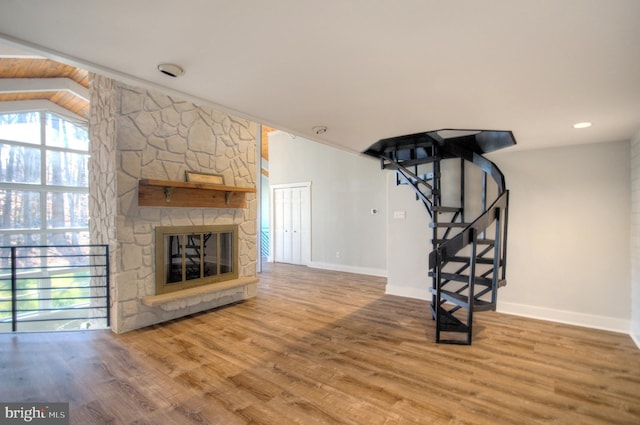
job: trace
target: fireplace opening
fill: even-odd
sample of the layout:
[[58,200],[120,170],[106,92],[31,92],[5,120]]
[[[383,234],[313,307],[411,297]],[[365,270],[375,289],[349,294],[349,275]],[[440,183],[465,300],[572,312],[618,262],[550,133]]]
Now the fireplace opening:
[[238,278],[238,225],[215,225],[213,226],[195,226],[157,227],[155,232],[156,240],[156,295]]

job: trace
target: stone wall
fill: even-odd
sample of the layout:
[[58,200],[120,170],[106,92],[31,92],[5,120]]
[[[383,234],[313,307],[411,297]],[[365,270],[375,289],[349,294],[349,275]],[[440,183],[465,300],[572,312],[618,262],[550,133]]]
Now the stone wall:
[[[114,80],[92,75],[92,87],[90,92],[91,114],[89,122],[90,147],[89,172],[89,214],[90,218],[89,227],[91,242],[95,244],[105,244],[109,246],[109,252],[111,269],[110,278],[110,302],[111,312],[115,311],[117,296],[117,276],[115,272],[117,268],[116,254],[117,250],[116,225],[117,218],[116,157],[115,139],[116,135],[116,98],[117,88]],[[118,329],[118,319],[112,312],[111,317],[112,329]]]
[[255,187],[256,167],[256,139],[258,125],[249,121],[173,98],[158,92],[132,87],[97,75],[93,77],[91,130],[92,151],[91,174],[91,235],[95,243],[109,243],[112,254],[111,269],[112,301],[112,330],[122,332],[169,320],[238,300],[235,296],[203,302],[190,302],[187,308],[169,311],[141,304],[142,297],[155,294],[154,243],[154,230],[156,226],[239,224],[239,277],[252,277],[256,275],[256,229],[257,207],[255,194],[247,194],[247,209],[236,209],[139,207],[137,200],[138,181],[142,178],[184,181],[186,170],[223,175],[226,186]]

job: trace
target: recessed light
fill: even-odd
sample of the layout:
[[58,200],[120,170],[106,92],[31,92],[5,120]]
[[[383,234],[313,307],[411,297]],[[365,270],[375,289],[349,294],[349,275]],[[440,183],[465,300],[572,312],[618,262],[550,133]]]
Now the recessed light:
[[579,122],[573,125],[573,128],[578,129],[582,129],[587,128],[592,126],[592,123],[590,122]]
[[328,130],[329,129],[325,126],[317,126],[312,129],[316,135],[321,135],[327,132]]
[[159,64],[157,68],[158,68],[158,70],[164,74],[173,78],[176,78],[181,76],[184,74],[184,70],[179,66],[178,65],[165,63],[166,64]]

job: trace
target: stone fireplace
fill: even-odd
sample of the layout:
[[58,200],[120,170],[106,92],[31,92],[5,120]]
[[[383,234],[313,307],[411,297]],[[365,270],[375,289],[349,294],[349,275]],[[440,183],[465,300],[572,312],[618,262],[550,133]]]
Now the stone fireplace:
[[[110,248],[111,322],[113,331],[120,333],[254,297],[257,291],[256,265],[257,257],[257,201],[253,190],[257,176],[256,139],[258,125],[253,122],[151,90],[132,86],[98,75],[92,75],[90,132],[91,142],[90,177],[90,231],[92,243],[108,244]],[[231,226],[238,230],[233,245],[237,250],[234,268],[237,276],[229,280],[217,281],[211,269],[197,273],[206,274],[204,286],[188,286],[178,291],[158,291],[156,281],[158,262],[156,255],[157,229],[166,227],[183,228],[189,226],[199,229],[203,226]],[[185,171],[222,176],[225,185],[247,190],[243,205],[231,203],[220,207],[197,207],[167,203],[162,205],[143,205],[138,199],[141,180],[152,179],[185,183]],[[216,273],[225,274],[228,260],[216,255]],[[210,252],[202,261],[207,264],[214,253]],[[191,281],[195,271],[193,267],[186,281]]]

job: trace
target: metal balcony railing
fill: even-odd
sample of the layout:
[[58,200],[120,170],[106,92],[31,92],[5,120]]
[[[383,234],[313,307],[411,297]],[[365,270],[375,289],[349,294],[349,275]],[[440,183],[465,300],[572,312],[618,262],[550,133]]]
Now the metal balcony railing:
[[57,245],[53,246],[0,246],[0,332],[72,330],[106,328],[110,327],[109,272],[109,257],[107,245]]

